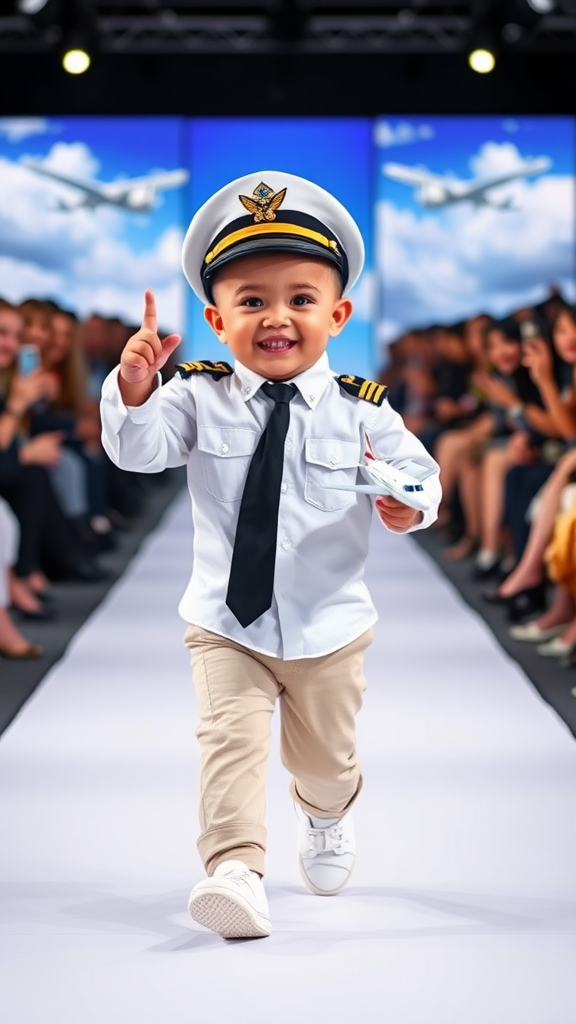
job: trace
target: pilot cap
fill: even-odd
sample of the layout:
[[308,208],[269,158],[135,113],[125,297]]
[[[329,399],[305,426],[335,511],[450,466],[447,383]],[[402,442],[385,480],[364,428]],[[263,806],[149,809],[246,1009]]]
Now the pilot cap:
[[205,303],[212,303],[212,284],[217,271],[226,264],[242,256],[270,253],[289,253],[325,259],[337,268],[342,279],[343,294],[349,292],[360,275],[364,260],[364,245],[359,228],[347,209],[331,194],[309,180],[279,171],[260,171],[236,179],[217,192],[197,211],[190,224],[183,244],[182,261],[184,273],[196,295]]

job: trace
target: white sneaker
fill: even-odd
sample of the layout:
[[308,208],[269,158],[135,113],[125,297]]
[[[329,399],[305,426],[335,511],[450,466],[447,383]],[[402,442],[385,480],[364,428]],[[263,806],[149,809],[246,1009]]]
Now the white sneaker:
[[519,641],[535,643],[543,643],[552,639],[562,634],[567,630],[569,623],[543,629],[538,627],[536,621],[532,621],[527,623],[514,625],[510,627],[508,631],[511,638]]
[[560,658],[571,653],[574,648],[574,644],[564,641],[559,635],[545,643],[541,644],[536,647],[536,651],[540,656],[549,657],[555,657]]
[[270,936],[271,926],[268,904],[262,880],[257,873],[250,871],[241,861],[231,860],[222,863],[216,868],[213,875],[197,884],[192,890],[189,902],[189,911],[195,921],[225,938],[250,938]]
[[353,821],[351,813],[325,828],[316,828],[308,816],[296,802],[295,809],[299,823],[298,844],[298,859],[301,876],[309,890],[318,895],[330,896],[340,892],[348,882],[355,864],[355,845]]

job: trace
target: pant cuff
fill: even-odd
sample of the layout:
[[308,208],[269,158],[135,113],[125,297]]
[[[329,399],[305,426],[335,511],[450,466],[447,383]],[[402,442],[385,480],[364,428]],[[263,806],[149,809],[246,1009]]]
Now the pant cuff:
[[363,787],[363,778],[360,774],[356,790],[353,795],[344,806],[322,807],[310,803],[302,798],[298,792],[296,780],[293,779],[290,784],[290,792],[293,799],[304,811],[307,815],[322,818],[342,818],[352,807]]
[[265,858],[267,831],[260,823],[244,822],[235,822],[229,824],[210,829],[201,835],[197,844],[200,855],[208,875],[211,876],[218,865],[226,860],[240,860],[251,870],[263,875]]

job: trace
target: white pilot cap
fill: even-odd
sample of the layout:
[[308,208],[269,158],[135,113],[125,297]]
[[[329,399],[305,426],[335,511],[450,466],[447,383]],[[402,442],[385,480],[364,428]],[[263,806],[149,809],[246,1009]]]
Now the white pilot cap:
[[360,275],[364,260],[364,245],[359,228],[347,209],[331,194],[309,180],[279,171],[260,171],[239,178],[219,190],[197,211],[190,224],[183,244],[182,263],[185,275],[196,295],[205,303],[212,302],[211,287],[216,272],[225,264],[241,256],[272,252],[294,252],[328,260],[341,272],[344,295],[350,291]]

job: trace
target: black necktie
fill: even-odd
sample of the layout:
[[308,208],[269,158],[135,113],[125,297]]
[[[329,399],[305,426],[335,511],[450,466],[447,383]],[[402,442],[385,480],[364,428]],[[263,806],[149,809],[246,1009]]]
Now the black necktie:
[[276,403],[260,438],[249,467],[241,502],[231,565],[226,603],[242,626],[247,627],[271,607],[272,601],[277,538],[279,502],[283,465],[284,446],[290,418],[289,404],[296,392],[295,385],[280,383],[264,383],[260,389]]

